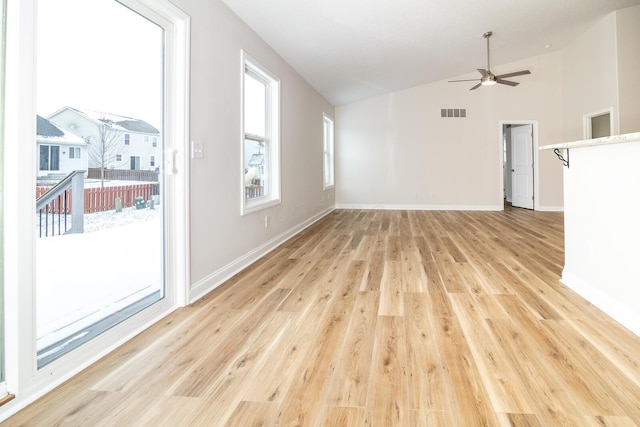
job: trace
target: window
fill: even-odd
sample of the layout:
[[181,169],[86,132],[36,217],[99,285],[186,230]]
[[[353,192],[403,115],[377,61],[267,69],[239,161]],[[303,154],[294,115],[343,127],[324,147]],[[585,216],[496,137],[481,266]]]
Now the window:
[[122,162],[122,156],[121,154],[117,154],[116,157],[116,161],[120,162],[121,160]]
[[146,135],[144,137],[144,142],[149,142],[149,137],[150,136]]
[[70,147],[69,150],[69,158],[72,159],[80,159],[81,157],[81,152],[79,147]]
[[150,165],[151,167],[155,166],[155,156],[150,156]]
[[158,141],[157,137],[153,137],[152,140],[152,147],[157,147],[157,143]]
[[130,134],[126,133],[124,135],[124,145],[130,145]]
[[242,191],[244,200],[242,214],[248,213],[269,206],[280,203],[279,137],[279,80],[243,52],[243,123],[244,137],[242,145],[243,173]]
[[334,120],[325,114],[323,116],[323,145],[324,185],[324,189],[334,186]]
[[42,171],[55,171],[59,170],[59,146],[40,145],[40,150],[39,169]]

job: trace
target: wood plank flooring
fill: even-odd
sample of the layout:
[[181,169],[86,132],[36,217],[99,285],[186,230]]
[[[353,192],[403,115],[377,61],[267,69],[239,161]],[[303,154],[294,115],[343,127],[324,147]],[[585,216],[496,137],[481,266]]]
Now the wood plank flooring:
[[193,305],[177,311],[57,389],[2,424],[14,426],[516,426],[640,426],[640,339],[558,282],[563,266],[563,214],[510,209],[500,212],[390,211],[338,210],[289,241]]

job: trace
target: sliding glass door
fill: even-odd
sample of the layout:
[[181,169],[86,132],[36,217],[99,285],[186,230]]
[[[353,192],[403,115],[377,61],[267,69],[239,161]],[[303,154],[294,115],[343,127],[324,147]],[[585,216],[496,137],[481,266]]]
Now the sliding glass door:
[[36,320],[38,368],[46,365],[163,298],[166,291],[165,238],[167,203],[163,165],[165,148],[164,99],[164,28],[116,0],[39,0],[37,27],[37,132],[33,142],[36,146],[35,230]]

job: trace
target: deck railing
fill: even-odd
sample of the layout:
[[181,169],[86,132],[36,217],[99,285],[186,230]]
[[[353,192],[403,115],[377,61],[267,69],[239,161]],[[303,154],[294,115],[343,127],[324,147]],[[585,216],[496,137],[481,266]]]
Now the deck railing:
[[52,188],[36,200],[36,211],[39,217],[39,237],[43,237],[43,228],[45,236],[61,235],[67,233],[83,233],[84,229],[84,170],[73,171]]

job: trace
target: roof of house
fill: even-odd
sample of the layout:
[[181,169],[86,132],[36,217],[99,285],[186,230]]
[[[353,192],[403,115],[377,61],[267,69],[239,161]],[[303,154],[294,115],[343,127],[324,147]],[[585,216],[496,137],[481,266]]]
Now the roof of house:
[[146,133],[159,134],[159,131],[154,127],[143,120],[130,119],[114,122],[119,126],[132,131]]
[[41,141],[44,140],[52,142],[81,145],[87,144],[84,139],[73,134],[65,131],[48,120],[38,115],[36,116],[37,122],[37,139]]
[[68,110],[85,117],[90,120],[96,122],[102,122],[108,124],[114,128],[121,131],[127,131],[159,135],[160,131],[149,123],[143,120],[126,116],[125,116],[97,111],[87,110],[86,111],[71,107],[65,106],[48,117],[53,117],[65,110]]
[[159,130],[143,120],[130,117],[95,111],[84,111],[73,109],[85,115],[94,120],[98,120],[108,124],[115,125],[125,130],[136,132],[154,134],[160,134]]
[[37,135],[44,137],[59,137],[64,136],[64,132],[58,127],[52,123],[48,120],[38,115],[37,116]]

